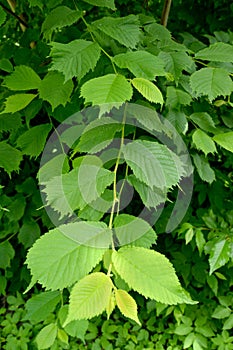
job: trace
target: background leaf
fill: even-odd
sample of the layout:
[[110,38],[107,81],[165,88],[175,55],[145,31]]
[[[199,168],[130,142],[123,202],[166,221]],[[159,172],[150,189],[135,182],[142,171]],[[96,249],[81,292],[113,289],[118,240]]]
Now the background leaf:
[[21,134],[17,140],[17,146],[21,149],[23,153],[32,157],[38,157],[41,152],[42,152],[49,132],[50,132],[51,128],[51,124],[42,124],[31,128],[22,134]]
[[71,25],[79,20],[82,14],[81,11],[73,10],[66,6],[58,6],[49,13],[46,17],[42,25],[42,26],[41,30],[46,40],[51,40],[52,34],[55,30]]
[[14,171],[18,171],[19,170],[19,166],[23,158],[22,153],[17,149],[11,146],[5,141],[1,141],[0,144],[0,167],[5,169],[5,171],[9,174]]
[[7,98],[4,103],[5,103],[5,109],[0,113],[14,113],[23,109],[28,105],[30,104],[30,102],[38,95],[32,94],[14,94],[16,95],[12,95]]
[[226,62],[233,62],[233,46],[225,43],[223,42],[217,42],[217,43],[210,45],[210,46],[199,51],[195,54],[195,58],[205,60],[211,61]]
[[205,132],[200,129],[196,129],[198,130],[195,130],[192,136],[193,143],[195,144],[196,148],[202,151],[207,157],[207,154],[217,152],[215,145],[211,137],[208,136]]
[[116,9],[115,5],[114,0],[83,0],[83,1],[92,5],[102,7],[106,7],[111,9],[114,10]]
[[39,350],[46,349],[52,346],[56,338],[58,329],[56,324],[55,323],[51,323],[41,329],[36,338],[36,342]]
[[214,141],[222,147],[226,149],[231,152],[233,152],[233,132],[226,132],[226,133],[215,135],[213,138]]

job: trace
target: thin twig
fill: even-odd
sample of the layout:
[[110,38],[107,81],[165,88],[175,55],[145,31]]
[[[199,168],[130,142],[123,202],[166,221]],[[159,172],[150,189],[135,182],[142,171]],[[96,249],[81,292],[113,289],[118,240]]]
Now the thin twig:
[[21,24],[27,28],[29,27],[27,23],[17,15],[10,9],[8,8],[3,4],[2,3],[1,1],[0,4],[0,5],[3,9],[4,10],[18,20]]
[[172,0],[165,0],[163,9],[162,14],[161,20],[161,24],[165,27],[167,26],[168,19],[170,11]]

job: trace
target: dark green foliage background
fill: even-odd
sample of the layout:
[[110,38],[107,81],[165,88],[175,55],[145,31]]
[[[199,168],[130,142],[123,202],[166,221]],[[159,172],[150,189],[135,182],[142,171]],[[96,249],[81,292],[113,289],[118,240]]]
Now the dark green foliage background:
[[[164,234],[164,226],[171,207],[167,205],[155,228],[158,238],[156,250],[166,255],[172,262],[182,284],[200,304],[194,305],[166,306],[146,299],[135,293],[132,293],[139,306],[139,317],[142,322],[142,327],[124,318],[115,310],[109,321],[99,316],[90,321],[87,331],[77,337],[70,336],[69,345],[65,344],[65,338],[61,336],[50,349],[89,349],[94,350],[139,349],[178,350],[186,348],[195,350],[208,349],[233,350],[233,294],[232,289],[233,283],[232,244],[230,254],[223,255],[224,264],[210,275],[209,254],[215,243],[222,239],[233,242],[233,175],[232,171],[233,157],[232,153],[219,147],[217,153],[208,155],[208,161],[215,172],[216,180],[210,184],[201,180],[196,170],[194,180],[194,191],[191,205],[184,220],[184,224],[170,234]],[[6,246],[6,256],[0,254],[0,348],[8,350],[25,349],[36,349],[35,338],[41,328],[57,319],[57,306],[47,314],[43,321],[33,323],[29,320],[25,305],[29,298],[38,294],[41,290],[39,284],[32,288],[29,293],[23,294],[30,281],[30,275],[24,263],[28,249],[40,235],[48,231],[52,226],[44,210],[40,209],[42,205],[36,177],[39,166],[39,158],[24,156],[19,172],[12,172],[10,176],[1,167],[0,212],[0,247]],[[9,14],[0,28],[0,64],[4,58],[10,61],[13,66],[28,65],[42,77],[47,73],[50,62],[49,53],[51,47],[42,39],[41,25],[52,8],[60,4],[72,7],[71,1],[21,1],[16,7],[16,14],[23,14],[28,26],[25,32],[22,31],[16,18]],[[233,44],[233,35],[230,31],[233,21],[233,5],[227,0],[210,1],[174,0],[172,6],[168,24],[168,28],[178,42],[188,41],[187,31],[207,45],[212,39],[224,42],[229,31],[229,44]],[[39,100],[35,101],[21,112],[17,112],[6,121],[0,116],[0,141],[6,140],[14,147],[17,139],[29,126],[35,126],[48,123],[55,127],[68,116],[84,107],[76,85],[71,101],[66,107],[60,106],[53,111],[49,103]],[[142,13],[149,16],[154,16],[159,22],[163,6],[163,1],[120,1],[116,2],[117,11],[112,16],[123,16]],[[217,106],[202,97],[194,102],[193,109],[197,112],[204,110],[214,116],[217,126],[227,131],[233,131],[233,111],[228,105]],[[80,21],[79,24],[68,27],[53,35],[53,41],[66,43],[82,36],[86,28]],[[89,22],[110,14],[107,9],[94,7],[83,2],[81,8],[87,12],[86,18]],[[195,152],[191,140],[194,127],[191,122],[188,132],[183,136],[190,150],[190,154]],[[0,99],[2,103],[11,94],[3,85],[0,89]],[[0,76],[1,82],[11,71],[0,66]],[[109,67],[106,62],[106,66],[97,66],[100,75],[108,72]],[[90,72],[84,79],[85,82],[95,76]],[[29,48],[34,40],[36,44],[34,48]]]

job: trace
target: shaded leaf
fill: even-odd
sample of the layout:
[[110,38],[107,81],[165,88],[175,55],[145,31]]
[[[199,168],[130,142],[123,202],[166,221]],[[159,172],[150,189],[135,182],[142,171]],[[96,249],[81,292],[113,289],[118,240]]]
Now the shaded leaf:
[[0,243],[0,268],[5,269],[10,266],[10,262],[13,257],[14,257],[15,253],[15,252],[12,246],[8,241],[3,241],[5,242]]
[[61,298],[60,293],[61,292],[55,291],[51,292],[43,292],[39,294],[32,296],[26,303],[25,307],[27,312],[25,316],[26,319],[29,320],[34,323],[40,322],[47,318],[48,315],[52,312],[53,312],[56,306],[59,302]]
[[197,149],[202,151],[205,155],[206,157],[208,153],[213,153],[217,152],[214,141],[213,141],[211,137],[206,134],[205,132],[200,129],[196,129],[198,130],[195,130],[192,136],[193,143],[194,143]]
[[233,132],[226,132],[226,133],[215,135],[213,138],[214,141],[222,147],[226,149],[231,152],[233,152]]
[[215,174],[214,170],[210,167],[208,160],[208,159],[203,156],[198,156],[200,155],[196,154],[192,156],[199,175],[202,180],[208,182],[208,183],[212,183],[215,179]]
[[72,80],[69,80],[64,83],[64,75],[58,72],[49,72],[42,81],[39,88],[39,94],[40,98],[50,103],[52,107],[52,111],[58,106],[61,104],[65,107],[66,103],[70,101],[70,96],[72,92],[73,88],[73,84]]
[[23,158],[22,154],[20,151],[13,147],[9,145],[6,141],[2,141],[1,143],[0,141],[0,167],[3,168],[9,174],[14,171],[18,171],[19,170],[19,166]]
[[102,7],[106,7],[111,9],[114,10],[116,9],[115,5],[114,0],[83,0],[83,1],[92,5]]

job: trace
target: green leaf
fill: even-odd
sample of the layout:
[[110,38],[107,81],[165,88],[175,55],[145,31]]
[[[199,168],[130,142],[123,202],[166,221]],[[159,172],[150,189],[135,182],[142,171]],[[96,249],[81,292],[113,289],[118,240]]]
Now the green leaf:
[[101,248],[108,248],[111,242],[112,232],[104,222],[84,221],[72,223],[66,225],[60,226],[59,230],[67,237],[71,239],[81,245],[84,245],[88,247]]
[[0,70],[4,70],[6,72],[11,73],[13,70],[13,66],[10,60],[5,58],[1,58],[3,59],[0,59]]
[[23,244],[23,245],[26,249],[32,246],[35,241],[40,237],[40,227],[37,223],[36,221],[32,220],[28,222],[24,222],[22,226],[20,228],[18,236],[18,241]]
[[43,183],[47,182],[60,173],[63,174],[68,172],[69,170],[69,165],[67,156],[64,154],[58,154],[60,155],[54,157],[43,165],[41,165],[38,173],[37,174],[38,179],[40,184],[45,184]]
[[182,288],[175,273],[173,266],[165,256],[157,252],[140,247],[125,248],[120,249],[119,251],[113,251],[112,260],[115,268],[117,272],[131,288],[144,296],[165,304],[171,304],[183,303],[194,304],[194,303]]
[[171,39],[171,34],[168,29],[161,25],[157,23],[153,23],[145,26],[145,30],[152,38],[153,36],[153,40],[165,41]]
[[189,71],[193,63],[192,59],[186,52],[182,51],[178,52],[160,52],[158,56],[161,60],[165,62],[165,70],[173,75],[176,81],[181,77],[182,73],[183,70],[188,71]]
[[206,134],[205,132],[200,129],[196,129],[198,130],[195,130],[192,136],[193,143],[194,143],[197,149],[202,151],[205,155],[206,157],[208,153],[213,153],[217,152],[214,141],[213,141],[211,137]]
[[155,109],[147,108],[141,105],[135,104],[130,103],[132,104],[128,104],[126,108],[127,112],[127,118],[131,118],[132,117],[136,119],[139,123],[150,130],[150,131],[155,130],[161,132],[159,131],[164,131],[164,127],[158,116],[158,114]]
[[177,326],[174,331],[175,334],[182,336],[189,334],[191,331],[192,333],[193,328],[190,326],[185,324],[181,324]]
[[186,114],[178,109],[179,110],[173,109],[169,109],[167,114],[166,116],[166,120],[168,120],[175,128],[178,132],[179,133],[186,134],[188,130],[188,124],[186,116]]
[[100,151],[109,145],[112,141],[116,132],[120,131],[122,128],[122,124],[109,117],[102,117],[101,119],[97,119],[89,123],[87,127],[84,130],[82,134],[79,142],[77,146],[75,147],[74,152],[78,151],[81,152],[96,153]]
[[230,258],[231,246],[228,240],[224,239],[220,240],[217,240],[214,244],[210,252],[209,262],[210,266],[210,275],[216,270],[223,266],[228,262]]
[[26,319],[33,323],[37,323],[45,320],[50,313],[53,312],[56,306],[60,301],[61,299],[60,292],[56,291],[52,291],[54,292],[43,292],[37,295],[32,296],[26,303],[25,307],[27,312],[25,316],[25,320]]
[[82,0],[85,2],[95,6],[101,7],[105,7],[109,8],[113,10],[117,10],[116,9],[115,5],[114,0]]
[[4,82],[4,86],[11,90],[20,90],[18,91],[25,90],[38,89],[40,85],[41,80],[40,78],[34,70],[28,66],[21,65],[16,67],[15,68],[14,72],[5,78]]
[[202,68],[191,75],[190,80],[191,87],[194,92],[199,96],[203,95],[208,97],[211,102],[218,96],[225,96],[230,95],[232,91],[233,85],[232,81],[227,71],[221,68]]
[[121,214],[116,217],[114,221],[114,231],[119,242],[120,246],[125,245],[137,246],[141,246],[146,248],[150,248],[152,244],[155,244],[156,238],[156,233],[148,223],[140,218],[135,217],[127,214]]
[[172,86],[168,86],[167,89],[167,96],[166,105],[171,107],[172,108],[180,108],[180,105],[190,105],[190,104],[192,101],[192,99],[190,95],[186,92],[182,90],[176,88]]
[[50,348],[53,344],[56,338],[58,329],[56,324],[54,323],[52,323],[48,325],[41,329],[36,338],[36,342],[39,350]]
[[94,105],[109,104],[113,104],[117,103],[118,105],[130,100],[133,94],[131,85],[123,75],[108,74],[104,76],[92,79],[86,82],[81,88],[81,96],[85,98],[85,103],[89,102]]
[[120,290],[116,290],[115,293],[116,303],[119,309],[124,316],[130,318],[140,325],[142,325],[141,324],[138,318],[137,309],[137,305],[134,299],[124,290],[118,289]]
[[80,166],[67,174],[64,174],[54,177],[45,184],[46,188],[42,191],[47,194],[47,204],[60,213],[62,217],[68,214],[72,214],[75,209],[83,209],[88,204],[96,200],[103,193],[107,186],[111,185],[114,179],[114,174],[106,169],[101,168],[102,163],[97,164],[93,163],[93,159],[100,159],[93,156],[86,156],[82,158]]
[[153,189],[148,186],[139,180],[133,175],[131,175],[127,177],[127,181],[135,188],[139,195],[144,205],[148,208],[156,208],[159,204],[164,203],[165,203],[167,195],[167,192],[159,188],[153,187]]
[[106,249],[94,248],[86,246],[80,245],[64,235],[63,232],[64,229],[69,232],[75,231],[75,224],[71,223],[52,230],[41,237],[28,252],[26,262],[34,278],[45,287],[52,290],[60,289],[61,290],[70,286],[80,279],[87,275],[98,263],[101,259]]
[[119,18],[107,17],[102,18],[92,23],[93,29],[97,28],[99,30],[112,38],[116,40],[121,44],[129,48],[135,48],[140,39],[140,30],[138,17],[134,15],[130,15],[128,16]]
[[0,132],[6,131],[10,131],[18,129],[22,126],[21,116],[20,113],[16,113],[12,114],[4,114],[0,115]]
[[210,167],[208,160],[208,159],[203,156],[198,156],[200,155],[196,154],[192,156],[199,175],[202,180],[207,182],[211,184],[215,179],[215,174],[214,170]]
[[4,11],[2,7],[0,7],[0,27],[3,23],[4,24],[5,21],[7,16],[5,11]]
[[215,133],[217,129],[216,130],[215,124],[212,118],[208,113],[204,112],[198,112],[190,115],[189,117],[196,125],[202,129],[207,132]]
[[222,62],[233,62],[233,46],[225,43],[223,42],[217,42],[217,43],[210,45],[210,46],[199,51],[195,54],[195,58],[204,60]]
[[218,305],[211,316],[214,318],[218,319],[222,319],[226,318],[230,316],[231,312],[230,308],[225,307],[220,305]]
[[231,330],[233,327],[233,314],[231,314],[228,319],[224,322],[223,327],[224,330]]
[[52,108],[52,111],[58,106],[61,104],[65,107],[66,103],[70,101],[70,96],[72,92],[73,88],[73,84],[72,80],[69,80],[64,83],[64,75],[58,72],[49,72],[42,81],[39,88],[39,94],[40,98],[47,101],[51,104]]
[[226,149],[231,152],[233,152],[233,132],[226,132],[226,133],[215,135],[213,138],[214,141],[222,147]]
[[142,182],[146,184],[153,189],[153,187],[159,188],[163,191],[165,188],[169,188],[176,185],[179,181],[183,173],[183,167],[181,161],[175,153],[174,153],[164,145],[162,145],[156,142],[137,140],[127,144],[123,149],[123,153],[126,161],[133,171],[135,176]]
[[65,82],[73,77],[77,77],[79,80],[86,75],[89,71],[94,69],[100,57],[100,49],[99,45],[95,42],[87,41],[82,39],[78,39],[65,44],[55,42],[51,43],[52,48],[50,54],[52,58],[52,65],[51,70],[56,70],[64,74],[65,78]]
[[135,77],[142,78],[150,80],[154,80],[155,76],[161,76],[165,75],[164,64],[162,60],[148,52],[144,51],[134,51],[132,52],[128,52],[115,56],[113,60],[120,68],[126,68],[130,70],[135,76]]
[[43,124],[33,127],[22,134],[21,134],[17,140],[17,147],[21,148],[21,149],[23,153],[32,157],[38,157],[41,152],[42,152],[48,135],[51,129],[51,124]]
[[85,319],[91,318],[100,314],[106,309],[110,299],[113,286],[110,277],[101,272],[97,272],[89,275],[85,277],[76,284],[71,291],[68,317],[63,325],[64,327],[70,322],[74,320]]
[[3,243],[0,243],[0,268],[5,269],[10,266],[10,262],[13,258],[15,254],[15,252],[12,246],[8,241],[4,241]]
[[14,171],[19,171],[19,166],[23,158],[22,154],[20,151],[13,147],[9,145],[6,141],[2,141],[1,143],[0,141],[0,167],[3,168],[9,174]]
[[49,13],[48,14],[43,22],[41,30],[43,34],[45,39],[49,41],[51,38],[53,31],[60,29],[64,27],[69,26],[78,21],[78,19],[82,16],[82,12],[81,11],[73,10],[66,6],[58,6]]
[[0,114],[7,113],[14,113],[23,109],[28,105],[30,104],[30,102],[38,95],[32,94],[16,94],[8,97],[5,101],[5,108]]
[[135,78],[131,81],[133,85],[142,95],[144,97],[151,102],[158,103],[162,105],[163,105],[164,101],[163,102],[163,97],[161,92],[155,84],[148,80],[143,78]]
[[195,239],[198,250],[200,255],[202,254],[204,247],[206,242],[203,234],[201,230],[202,229],[196,229],[195,234]]
[[112,292],[109,302],[106,308],[107,318],[108,320],[110,317],[110,316],[114,310],[116,305],[116,301],[114,292]]

